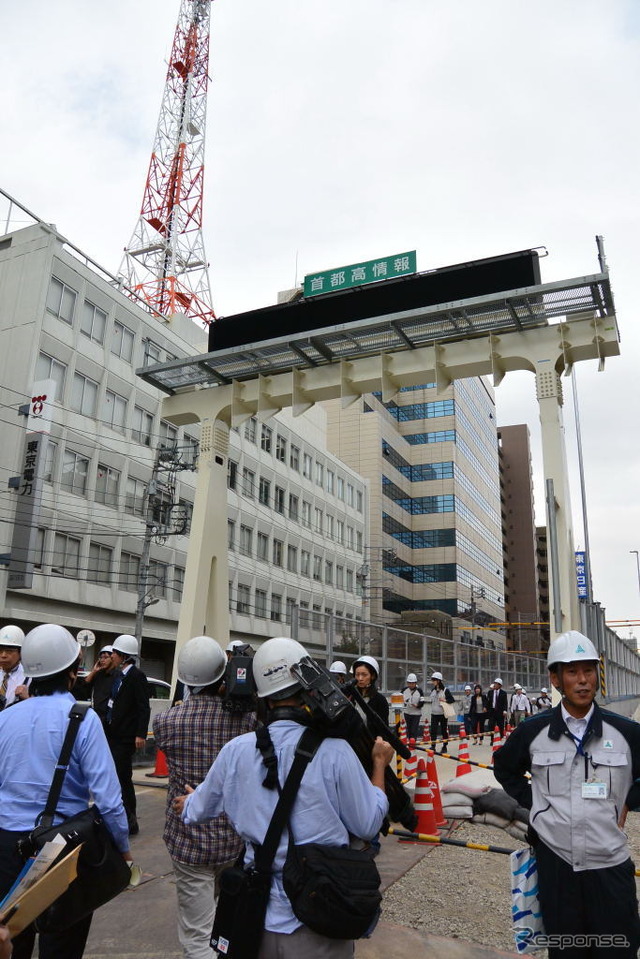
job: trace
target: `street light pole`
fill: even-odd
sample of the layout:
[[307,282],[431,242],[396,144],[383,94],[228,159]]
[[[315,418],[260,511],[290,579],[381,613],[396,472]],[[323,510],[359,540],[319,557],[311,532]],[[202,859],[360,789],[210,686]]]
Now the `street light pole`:
[[638,550],[630,550],[630,553],[635,554],[636,558],[637,571],[638,581],[638,588],[640,594],[640,558]]

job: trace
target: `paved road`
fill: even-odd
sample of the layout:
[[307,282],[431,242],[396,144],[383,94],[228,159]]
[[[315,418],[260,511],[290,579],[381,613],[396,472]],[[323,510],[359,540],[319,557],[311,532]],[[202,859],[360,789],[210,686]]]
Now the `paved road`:
[[[176,898],[170,860],[162,840],[166,791],[160,786],[166,781],[147,778],[145,774],[150,770],[135,770],[136,790],[141,833],[132,840],[133,855],[144,871],[142,883],[134,890],[128,890],[96,913],[84,959],[181,959],[182,955],[176,935]],[[371,940],[360,940],[356,946],[356,959],[437,959],[468,959],[469,943],[432,936],[381,921]],[[395,881],[430,851],[429,847],[401,845],[391,836],[383,840],[378,862],[384,888]],[[496,959],[515,955],[478,946],[473,946],[473,959]],[[439,777],[450,778],[451,764],[438,760],[444,765]]]

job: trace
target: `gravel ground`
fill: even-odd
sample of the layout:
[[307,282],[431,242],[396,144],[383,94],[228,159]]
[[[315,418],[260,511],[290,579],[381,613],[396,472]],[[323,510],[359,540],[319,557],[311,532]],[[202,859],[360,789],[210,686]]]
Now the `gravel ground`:
[[[436,935],[469,941],[515,953],[510,916],[510,887],[509,856],[451,846],[433,846],[423,859],[384,893],[384,919]],[[452,838],[515,849],[523,846],[500,828],[464,822],[452,834]],[[640,813],[631,813],[627,820],[626,829],[636,864],[640,867]],[[545,949],[535,954],[542,959],[548,954]]]

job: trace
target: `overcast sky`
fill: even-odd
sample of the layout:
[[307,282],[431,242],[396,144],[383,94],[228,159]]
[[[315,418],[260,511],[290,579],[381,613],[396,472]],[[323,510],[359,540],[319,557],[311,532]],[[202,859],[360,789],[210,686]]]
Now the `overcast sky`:
[[[595,594],[612,620],[640,617],[640,596],[634,549],[640,549],[638,416],[640,336],[633,286],[640,265],[638,237],[640,6],[637,0],[447,0],[214,0],[212,7],[204,235],[218,316],[266,305],[306,273],[416,248],[419,270],[535,246],[546,246],[550,256],[542,261],[544,282],[598,272],[595,234],[604,235],[622,339],[622,354],[598,374],[595,361],[577,364]],[[108,4],[0,0],[3,26],[0,34],[2,149],[0,185],[114,273],[137,220],[180,0],[113,0]],[[509,373],[497,392],[500,424],[527,422],[533,435],[537,520],[545,522],[534,376]],[[577,546],[582,545],[579,487],[572,490]],[[565,413],[571,459],[575,445],[569,383]]]

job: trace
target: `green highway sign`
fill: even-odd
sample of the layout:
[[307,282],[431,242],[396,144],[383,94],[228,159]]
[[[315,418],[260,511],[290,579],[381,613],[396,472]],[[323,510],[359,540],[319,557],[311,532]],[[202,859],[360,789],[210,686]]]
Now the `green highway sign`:
[[416,272],[416,250],[334,269],[306,275],[304,279],[304,297],[312,297],[324,294],[341,291],[352,287],[394,278]]

